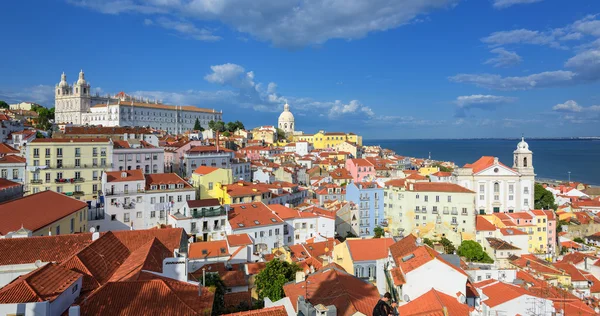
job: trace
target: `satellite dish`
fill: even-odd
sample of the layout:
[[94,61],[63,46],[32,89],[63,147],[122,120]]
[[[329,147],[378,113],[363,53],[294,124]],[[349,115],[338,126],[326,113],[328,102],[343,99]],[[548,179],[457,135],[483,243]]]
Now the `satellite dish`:
[[410,299],[408,295],[406,294],[404,294],[403,299],[405,302],[410,302]]
[[37,259],[39,260],[34,261],[36,262],[34,263],[37,268],[39,268],[43,265],[41,260]]
[[95,227],[91,227],[89,231],[92,233],[95,233],[96,231]]

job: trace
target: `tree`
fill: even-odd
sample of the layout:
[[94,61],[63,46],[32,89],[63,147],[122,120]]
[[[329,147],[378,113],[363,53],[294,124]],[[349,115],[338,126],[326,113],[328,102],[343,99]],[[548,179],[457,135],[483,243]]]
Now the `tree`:
[[456,250],[455,246],[453,245],[451,241],[444,237],[442,237],[440,241],[440,242],[443,246],[446,254],[454,254],[454,253]]
[[284,297],[283,286],[286,283],[295,279],[295,273],[301,270],[299,266],[293,263],[289,263],[278,259],[274,259],[266,264],[265,269],[260,272],[256,277],[255,283],[260,301],[267,297],[273,301],[279,300]]
[[202,129],[202,127],[200,123],[198,118],[196,118],[194,126],[194,130],[198,131]]
[[534,205],[535,209],[543,209],[547,210],[551,209],[556,210],[557,206],[555,203],[554,197],[552,193],[544,188],[543,185],[536,183],[534,186]]
[[434,164],[434,167],[438,167],[441,172],[452,172],[453,170],[452,168],[446,167],[440,164],[436,164],[435,166]]
[[8,105],[5,101],[1,100],[0,101],[0,108],[3,108],[8,109],[9,107],[9,103]]
[[39,129],[45,130],[49,130],[52,126],[51,122],[49,121],[54,120],[55,116],[55,110],[56,109],[52,108],[49,109],[41,106],[37,106],[32,109],[38,113],[38,121],[35,127]]
[[466,240],[461,243],[458,249],[457,254],[462,257],[464,257],[470,262],[494,263],[493,261],[489,256],[483,249],[480,244],[474,241],[470,240]]
[[225,131],[221,134],[226,137],[232,136],[231,135],[231,133],[229,131]]
[[374,238],[380,238],[384,236],[384,229],[382,227],[376,226],[378,227],[375,227],[373,231],[374,231]]
[[347,231],[345,239],[346,238],[354,238],[359,237],[350,231]]
[[575,242],[580,243],[584,243],[584,240],[582,238],[578,237],[577,237],[572,240]]
[[205,285],[208,289],[214,293],[214,299],[213,304],[212,315],[221,315],[225,313],[224,295],[226,291],[226,287],[224,283],[218,273],[206,273],[205,280]]
[[36,138],[44,138],[43,134],[39,131],[37,131],[36,134]]
[[244,125],[241,121],[237,120],[234,122],[236,126],[236,130],[245,130],[245,126]]
[[423,241],[423,243],[427,245],[432,248],[434,248],[434,244],[433,240],[432,240],[428,238],[424,238]]
[[283,140],[287,139],[286,138],[285,132],[282,129],[278,128],[277,127],[276,132],[277,141]]

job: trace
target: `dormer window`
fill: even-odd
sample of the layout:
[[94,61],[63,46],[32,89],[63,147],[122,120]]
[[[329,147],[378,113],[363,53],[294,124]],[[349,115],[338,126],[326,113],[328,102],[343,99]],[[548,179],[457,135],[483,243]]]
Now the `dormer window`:
[[181,189],[182,188],[185,186],[181,183],[180,183],[176,186]]
[[160,189],[163,190],[167,189],[166,188],[166,185],[160,185]]
[[157,186],[155,185],[151,185],[150,189],[151,187],[151,190],[156,190],[157,188]]

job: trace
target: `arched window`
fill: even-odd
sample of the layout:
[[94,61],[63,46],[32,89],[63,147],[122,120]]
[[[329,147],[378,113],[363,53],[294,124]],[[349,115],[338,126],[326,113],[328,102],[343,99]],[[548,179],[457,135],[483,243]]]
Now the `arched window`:
[[527,167],[527,157],[524,157],[523,160],[523,166],[526,167]]
[[494,184],[494,191],[495,193],[499,193],[499,183],[497,182],[495,183]]
[[375,270],[376,269],[375,265],[370,265],[368,269],[369,269],[368,272],[368,277],[371,278],[375,278],[376,275]]

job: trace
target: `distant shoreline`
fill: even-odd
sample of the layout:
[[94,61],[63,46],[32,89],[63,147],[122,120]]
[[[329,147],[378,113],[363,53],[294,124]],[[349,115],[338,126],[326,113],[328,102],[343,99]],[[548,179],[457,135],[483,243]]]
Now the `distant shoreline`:
[[[510,138],[391,138],[387,139],[373,138],[366,138],[362,141],[374,142],[379,141],[394,141],[421,140],[512,140],[520,140],[520,137],[514,137]],[[542,140],[565,141],[581,140],[586,141],[600,141],[600,136],[590,136],[588,137],[527,137],[527,140]]]

